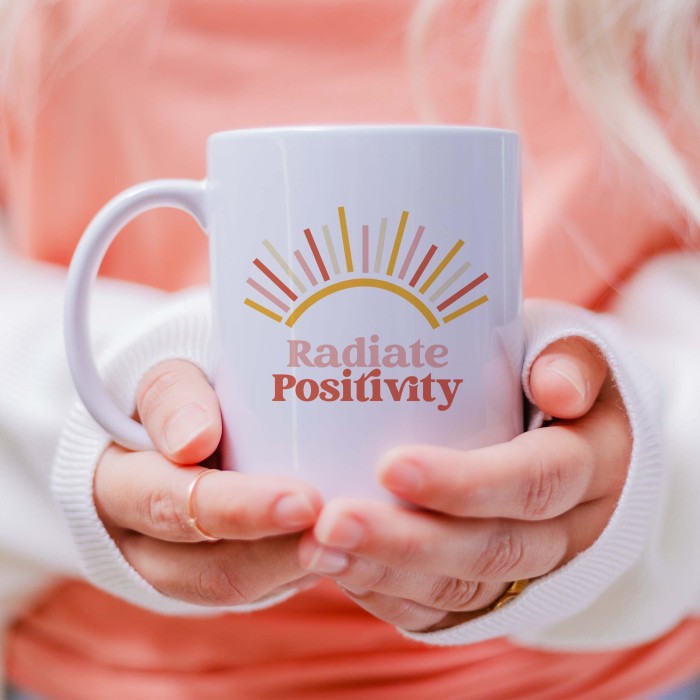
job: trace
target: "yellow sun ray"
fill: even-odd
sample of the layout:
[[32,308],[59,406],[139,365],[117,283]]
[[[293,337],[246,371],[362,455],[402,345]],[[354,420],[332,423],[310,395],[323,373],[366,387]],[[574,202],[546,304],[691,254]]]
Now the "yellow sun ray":
[[277,322],[282,322],[282,316],[273,312],[265,307],[250,299],[246,298],[244,301],[244,304],[266,316]]
[[285,325],[292,327],[303,313],[320,300],[342,290],[358,287],[369,287],[382,289],[393,293],[403,298],[415,307],[424,317],[433,329],[439,326],[439,321],[430,309],[419,299],[414,295],[398,285],[385,280],[362,277],[341,281],[332,284],[315,292],[298,305],[285,321]]
[[463,315],[472,310],[485,303],[490,299],[485,295],[481,297],[461,308],[447,315],[442,319],[445,324]]
[[409,213],[407,211],[403,211],[401,216],[389,262],[386,272],[387,276],[392,276],[394,271],[395,266],[402,240],[406,225]]
[[353,272],[353,264],[348,231],[345,210],[341,205],[338,210],[343,246],[347,271],[349,272]]
[[447,254],[420,288],[420,293],[423,294],[428,290],[445,268],[454,257],[464,244],[464,241],[460,239]]

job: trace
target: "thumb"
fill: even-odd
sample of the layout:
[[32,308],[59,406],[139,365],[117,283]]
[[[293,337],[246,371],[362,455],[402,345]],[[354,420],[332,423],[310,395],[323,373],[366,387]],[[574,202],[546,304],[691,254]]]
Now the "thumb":
[[572,337],[557,341],[546,348],[533,363],[530,374],[530,390],[537,407],[552,417],[563,419],[574,419],[585,415],[596,401],[608,371],[606,362],[595,345],[580,337]]
[[202,371],[192,364],[183,360],[169,360],[156,365],[144,375],[137,388],[137,405],[141,421],[160,452],[171,461],[182,464],[196,464],[207,458],[217,449],[222,433],[222,424],[218,401],[213,389]]

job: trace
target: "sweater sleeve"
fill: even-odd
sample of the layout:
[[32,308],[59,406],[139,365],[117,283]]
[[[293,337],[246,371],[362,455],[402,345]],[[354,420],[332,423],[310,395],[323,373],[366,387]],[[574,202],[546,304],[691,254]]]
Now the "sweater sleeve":
[[595,543],[562,568],[532,583],[518,598],[498,610],[448,630],[408,636],[433,645],[464,644],[507,635],[523,645],[555,650],[594,651],[637,645],[661,636],[686,618],[700,613],[700,507],[700,410],[697,398],[700,394],[700,256],[676,253],[652,261],[628,284],[610,313],[603,315],[552,302],[534,301],[527,307],[528,343],[522,381],[527,395],[529,370],[538,354],[554,340],[579,335],[595,343],[606,358],[632,427],[633,447],[627,478],[619,501],[607,527]]
[[[2,311],[0,337],[0,538],[0,619],[10,618],[23,602],[56,576],[79,576],[79,557],[69,532],[50,492],[50,471],[62,425],[75,397],[63,349],[62,304],[66,270],[51,265],[27,261],[0,244],[0,307]],[[136,313],[148,313],[162,304],[163,294],[148,288],[102,280],[97,286],[95,296],[97,313],[93,323],[97,353],[109,342],[115,328],[126,327]]]
[[[111,436],[96,424],[80,401],[75,401],[60,438],[54,464],[52,484],[54,494],[64,515],[78,553],[82,571],[93,584],[133,604],[162,614],[181,615],[214,615],[226,612],[247,612],[271,606],[292,596],[294,591],[268,597],[251,604],[215,608],[183,602],[163,595],[130,566],[106,530],[97,514],[93,498],[94,473],[100,457],[111,441]],[[211,379],[213,366],[210,336],[210,301],[208,292],[204,287],[172,295],[151,314],[115,340],[102,355],[99,362],[100,374],[108,390],[127,415],[134,411],[137,383],[150,368],[167,359],[183,359],[196,365]]]
[[[92,478],[97,462],[111,438],[91,419],[75,394],[65,355],[62,322],[66,269],[25,259],[0,244],[0,306],[3,315],[0,336],[0,570],[0,625],[4,625],[47,586],[59,577],[86,577],[97,585],[138,604],[167,613],[212,612],[211,608],[200,608],[164,598],[131,569],[102,526],[92,501]],[[93,348],[110,391],[128,413],[134,409],[135,385],[146,370],[166,358],[188,359],[210,375],[209,298],[205,288],[170,294],[139,285],[100,279],[94,287],[92,317]],[[269,605],[285,597],[281,596],[250,607]],[[251,609],[241,605],[236,610]]]

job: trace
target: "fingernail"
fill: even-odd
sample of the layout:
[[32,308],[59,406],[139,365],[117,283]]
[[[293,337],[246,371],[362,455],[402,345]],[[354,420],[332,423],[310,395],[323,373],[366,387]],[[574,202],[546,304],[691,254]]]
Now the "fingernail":
[[165,444],[170,453],[176,454],[210,428],[211,423],[209,415],[203,408],[196,404],[187,404],[176,411],[166,424],[164,435]]
[[354,549],[359,545],[364,536],[364,528],[360,522],[352,517],[342,515],[339,517],[319,521],[314,534],[317,540],[327,545],[344,549]]
[[585,380],[577,365],[564,358],[556,358],[545,368],[555,373],[567,381],[572,385],[584,402],[586,398],[587,389]]
[[318,547],[314,553],[309,563],[306,568],[317,573],[326,574],[336,574],[346,569],[349,563],[349,559],[347,554],[322,547]]
[[273,510],[274,517],[277,522],[284,527],[296,527],[313,524],[316,516],[316,512],[309,498],[304,493],[293,493],[281,497],[275,504]]
[[380,482],[387,488],[392,491],[402,493],[415,493],[421,489],[423,481],[423,477],[421,471],[415,463],[408,461],[400,461],[391,465],[380,473]]
[[342,590],[349,593],[354,596],[359,597],[363,596],[369,593],[369,589],[364,588],[350,584],[346,583],[347,582],[336,581],[336,585]]

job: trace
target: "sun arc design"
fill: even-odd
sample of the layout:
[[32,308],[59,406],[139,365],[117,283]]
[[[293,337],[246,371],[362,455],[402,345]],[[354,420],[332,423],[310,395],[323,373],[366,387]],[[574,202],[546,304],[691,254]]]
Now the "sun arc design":
[[[334,239],[330,226],[322,225],[325,258],[317,239],[308,227],[304,231],[308,251],[293,250],[293,259],[286,260],[268,239],[262,244],[277,265],[267,264],[258,257],[253,260],[254,268],[266,278],[261,282],[249,276],[247,283],[257,294],[260,301],[246,296],[243,304],[274,321],[292,327],[302,315],[321,299],[351,288],[368,287],[380,289],[400,296],[420,312],[433,329],[450,322],[479,307],[490,299],[486,293],[461,306],[456,303],[490,278],[485,271],[473,278],[452,294],[446,295],[471,267],[470,260],[456,261],[466,243],[459,238],[443,256],[438,255],[438,245],[430,244],[424,255],[415,263],[417,250],[426,231],[423,225],[418,225],[403,257],[402,248],[408,225],[409,211],[403,210],[393,240],[386,240],[388,218],[381,218],[373,258],[373,265],[370,271],[371,233],[369,224],[362,224],[356,246],[361,246],[361,254],[353,259],[353,241],[344,206],[338,206],[339,241]],[[385,243],[389,258],[384,267]],[[352,277],[338,280],[333,278],[347,274]],[[296,271],[292,265],[295,260],[298,266]]]

